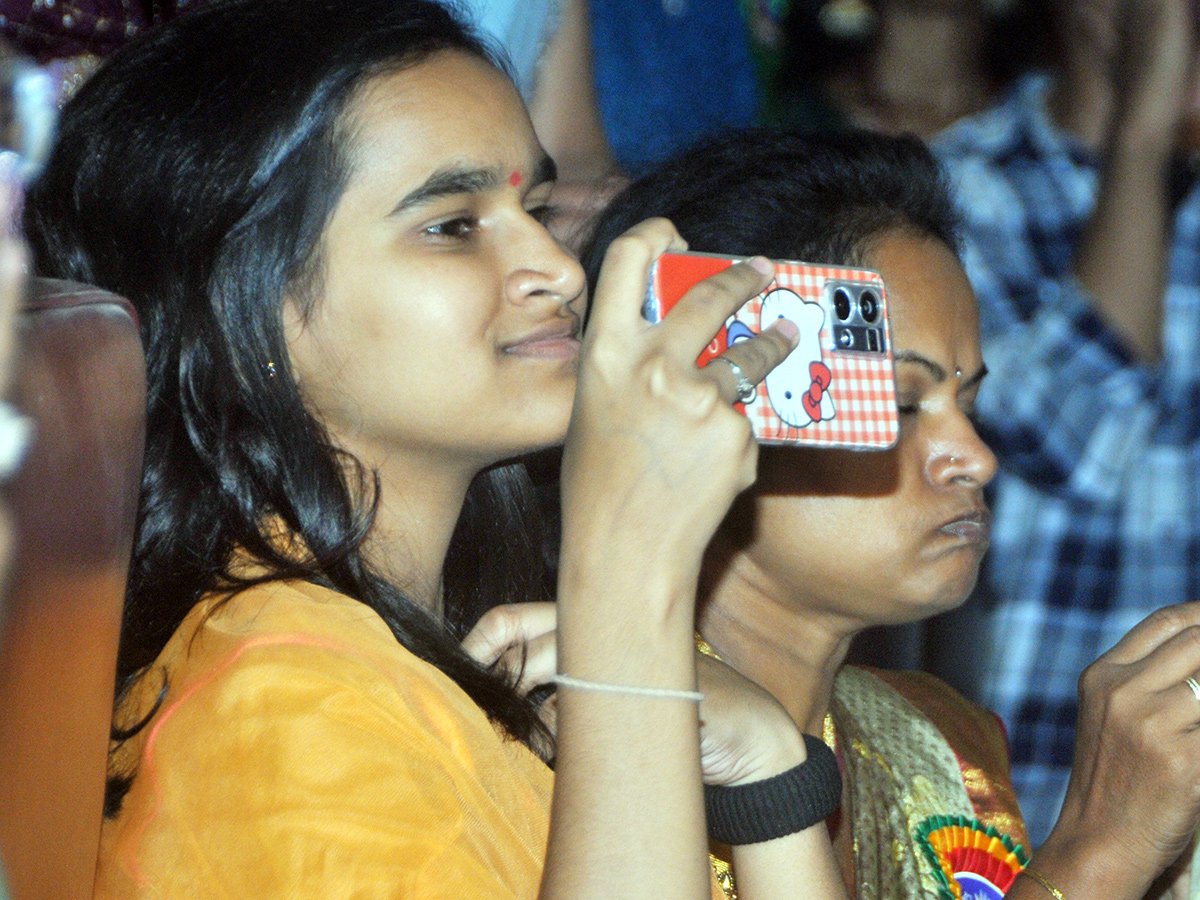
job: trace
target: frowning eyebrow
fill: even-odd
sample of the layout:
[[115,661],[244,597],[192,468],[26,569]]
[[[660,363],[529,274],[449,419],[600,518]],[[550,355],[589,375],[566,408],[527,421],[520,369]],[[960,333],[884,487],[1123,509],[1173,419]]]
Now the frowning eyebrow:
[[[917,364],[928,370],[936,382],[943,382],[948,376],[947,371],[939,364],[930,359],[912,351],[899,351],[894,354],[894,362],[898,364],[904,362]],[[981,382],[988,372],[986,365],[982,365],[975,373],[963,379],[957,391],[962,392],[968,390]]]
[[[396,216],[416,206],[422,205],[444,197],[462,194],[479,193],[496,187],[507,180],[508,176],[492,168],[469,168],[456,166],[436,171],[419,186],[402,198],[389,215]],[[556,178],[556,166],[551,158],[543,154],[539,159],[529,182],[530,189]]]

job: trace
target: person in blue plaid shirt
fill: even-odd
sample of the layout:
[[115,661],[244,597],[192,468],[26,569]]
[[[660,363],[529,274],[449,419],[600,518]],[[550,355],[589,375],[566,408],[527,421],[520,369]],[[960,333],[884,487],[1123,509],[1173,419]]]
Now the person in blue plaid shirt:
[[1155,607],[1200,597],[1200,190],[1177,161],[1195,97],[1195,14],[1189,0],[1055,0],[1063,51],[1055,76],[1023,76],[1002,105],[944,131],[934,145],[957,184],[966,221],[964,259],[981,304],[985,359],[990,371],[977,405],[983,432],[1003,463],[994,487],[995,525],[987,577],[986,644],[981,663],[981,700],[1004,718],[1012,739],[1015,784],[1034,844],[1042,842],[1056,817],[1069,774],[1076,716],[1076,682],[1084,667]]

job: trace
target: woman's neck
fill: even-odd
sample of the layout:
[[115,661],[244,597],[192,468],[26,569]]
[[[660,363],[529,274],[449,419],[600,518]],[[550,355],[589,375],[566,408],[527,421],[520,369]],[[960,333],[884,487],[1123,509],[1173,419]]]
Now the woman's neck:
[[726,663],[767,690],[779,701],[802,730],[819,736],[832,698],[834,679],[857,632],[839,617],[822,614],[805,605],[803,598],[788,595],[742,552],[737,552],[719,565],[719,572],[706,564],[706,590],[701,600],[697,623],[700,634]]
[[834,78],[830,90],[852,116],[866,124],[891,133],[911,132],[927,137],[987,105],[995,91],[983,61],[986,21],[980,4],[967,0],[951,4],[882,4],[879,39],[868,64]]
[[432,615],[439,619],[443,616],[442,575],[449,544],[461,513],[467,490],[479,468],[472,466],[448,464],[444,461],[409,455],[391,455],[382,460],[360,455],[359,459],[369,468],[379,472],[380,500],[374,524],[365,546],[367,558],[380,574],[389,579]]

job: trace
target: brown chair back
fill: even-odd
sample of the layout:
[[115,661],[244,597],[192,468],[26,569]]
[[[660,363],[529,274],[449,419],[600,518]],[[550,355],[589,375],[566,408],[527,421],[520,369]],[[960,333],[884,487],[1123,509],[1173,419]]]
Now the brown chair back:
[[7,490],[14,526],[15,543],[7,589],[7,610],[0,625],[0,852],[14,900],[91,898],[101,825],[118,642],[141,476],[145,418],[144,360],[135,313],[126,300],[91,286],[35,278],[18,322],[12,400],[34,423],[36,432],[22,468]]

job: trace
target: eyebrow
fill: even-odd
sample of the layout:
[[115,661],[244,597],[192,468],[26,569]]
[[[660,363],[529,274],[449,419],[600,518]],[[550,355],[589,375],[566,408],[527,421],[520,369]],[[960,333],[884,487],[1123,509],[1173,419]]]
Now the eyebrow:
[[[947,372],[941,365],[926,357],[912,351],[899,351],[894,354],[894,363],[906,362],[917,364],[928,370],[937,382],[941,382],[947,379]],[[957,391],[962,392],[968,390],[981,382],[988,372],[987,366],[983,364],[975,373],[963,380]]]
[[[409,193],[397,203],[390,215],[395,216],[415,207],[449,196],[482,192],[496,187],[503,181],[499,171],[492,168],[471,168],[456,166],[437,170],[419,186]],[[534,168],[529,184],[530,189],[557,178],[557,170],[554,161],[543,153]]]

